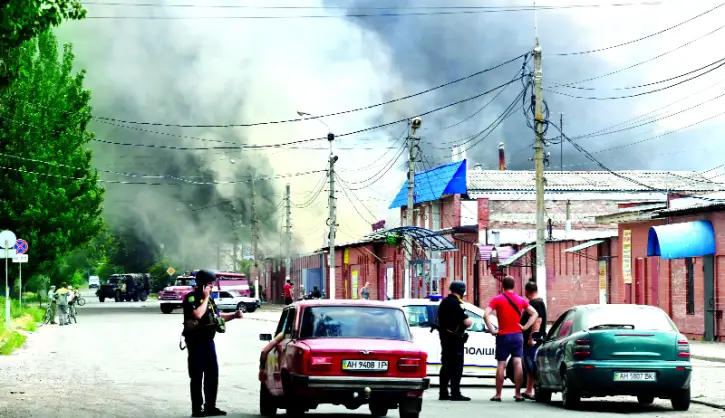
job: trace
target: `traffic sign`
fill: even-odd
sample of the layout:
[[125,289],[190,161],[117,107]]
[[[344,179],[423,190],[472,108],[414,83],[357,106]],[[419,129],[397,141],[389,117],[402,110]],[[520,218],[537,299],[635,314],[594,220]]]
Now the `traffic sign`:
[[[15,243],[17,240],[16,236],[13,232],[8,230],[3,230],[5,231],[0,232],[0,248],[4,248],[2,249],[8,248],[12,249],[12,247]],[[7,246],[6,248],[6,244],[7,242]]]
[[13,247],[14,248],[16,253],[19,254],[25,254],[28,250],[28,244],[25,240],[21,239],[18,239],[15,243]]
[[174,268],[173,267],[169,267],[166,272],[167,272],[168,275],[171,276],[176,272]]
[[27,263],[28,261],[28,255],[26,254],[15,254],[15,255],[12,260],[14,264],[15,263]]

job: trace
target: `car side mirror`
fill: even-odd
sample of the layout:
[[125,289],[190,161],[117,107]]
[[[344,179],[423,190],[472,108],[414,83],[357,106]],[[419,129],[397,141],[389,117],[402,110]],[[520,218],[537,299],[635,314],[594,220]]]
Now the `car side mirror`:
[[260,334],[259,337],[260,341],[270,341],[274,338],[272,338],[272,334],[270,334],[266,333],[268,334]]

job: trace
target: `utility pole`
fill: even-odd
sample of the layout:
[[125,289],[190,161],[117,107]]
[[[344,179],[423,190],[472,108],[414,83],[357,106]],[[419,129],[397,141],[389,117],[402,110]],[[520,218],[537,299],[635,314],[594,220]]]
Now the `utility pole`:
[[[415,132],[421,125],[421,119],[417,117],[410,120],[412,131],[408,139],[409,152],[408,171],[408,200],[406,212],[406,226],[414,226],[414,191],[416,152],[418,144],[418,140],[415,136]],[[405,279],[404,298],[408,299],[411,298],[411,286],[413,279],[413,267],[412,263],[413,257],[413,242],[410,234],[405,234],[406,254]]]
[[291,280],[291,242],[292,238],[291,231],[291,200],[290,185],[288,182],[286,185],[285,202],[286,209],[285,213],[286,219],[286,234],[285,251],[286,263],[285,268],[286,276],[286,280]]
[[[252,250],[253,256],[253,262],[255,297],[259,297],[259,274],[257,261],[258,247],[257,225],[256,204],[256,199],[255,176],[254,172],[250,172],[252,176],[251,182],[252,190],[251,213]],[[269,290],[266,282],[264,288],[269,298]]]
[[563,124],[563,113],[560,113],[560,126],[559,124],[560,130],[560,171],[564,172],[563,171],[563,145],[564,141]]
[[335,164],[339,157],[333,155],[332,148],[332,143],[334,139],[334,134],[330,132],[328,135],[328,140],[330,145],[329,168],[329,217],[329,226],[330,230],[329,237],[329,280],[330,284],[329,288],[328,297],[331,300],[336,299],[336,284],[335,261],[335,247],[336,213],[335,182]]
[[535,110],[534,121],[536,133],[534,142],[535,158],[536,184],[536,270],[535,276],[539,293],[546,305],[547,301],[546,275],[545,230],[544,179],[544,137],[543,100],[542,77],[542,49],[536,36],[534,51],[534,80]]

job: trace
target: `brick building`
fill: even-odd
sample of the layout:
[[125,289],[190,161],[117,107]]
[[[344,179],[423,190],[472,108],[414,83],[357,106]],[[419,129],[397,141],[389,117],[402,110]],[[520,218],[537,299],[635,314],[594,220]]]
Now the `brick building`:
[[[536,241],[534,171],[468,170],[466,159],[415,174],[414,226],[430,231],[454,244],[458,251],[433,251],[419,247],[415,258],[430,261],[414,274],[422,277],[408,284],[405,279],[405,255],[400,246],[387,244],[385,234],[370,235],[357,242],[339,245],[336,250],[336,298],[352,298],[366,281],[371,284],[371,297],[376,299],[424,296],[446,288],[450,280],[465,280],[468,285],[467,301],[481,306],[499,292],[499,276],[492,275],[490,254],[494,246],[499,253],[503,272],[516,278],[519,292],[527,280],[534,279],[535,252],[530,244]],[[667,193],[652,190],[668,190],[686,193],[703,193],[717,190],[717,186],[699,178],[697,173],[633,171],[621,173],[635,182],[628,181],[608,172],[551,172],[546,173],[546,209],[550,227],[547,233],[547,295],[552,317],[573,305],[584,303],[616,302],[619,270],[611,267],[611,261],[619,246],[617,224],[596,223],[595,217],[616,211],[618,207],[635,201],[659,204],[666,202]],[[299,285],[309,281],[303,277],[314,277],[329,290],[327,250],[322,249],[313,254],[296,258],[291,276]],[[405,226],[408,187],[404,183],[390,208],[399,208]]]
[[635,205],[620,208],[618,212],[596,218],[600,223],[618,222],[618,233],[621,244],[617,246],[613,269],[619,273],[612,287],[612,300],[617,303],[631,303],[658,306],[669,314],[681,331],[689,337],[711,341],[725,341],[725,324],[722,319],[725,299],[725,201],[725,194],[708,196],[709,200],[694,198],[684,198],[672,200],[669,205]]

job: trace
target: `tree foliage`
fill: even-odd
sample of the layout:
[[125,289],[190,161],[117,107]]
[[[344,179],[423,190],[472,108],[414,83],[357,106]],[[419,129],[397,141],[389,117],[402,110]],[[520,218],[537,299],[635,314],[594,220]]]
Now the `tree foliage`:
[[8,52],[20,47],[23,43],[58,25],[65,19],[75,20],[84,19],[86,12],[79,0],[0,0],[0,92],[10,83],[18,68],[8,57]]
[[4,217],[3,227],[14,231],[17,236],[28,241],[30,261],[23,269],[30,275],[37,272],[51,275],[51,281],[68,254],[84,247],[103,230],[102,212],[103,190],[98,184],[98,174],[91,166],[91,151],[85,148],[92,135],[86,128],[91,117],[90,92],[83,88],[84,72],[72,74],[73,56],[71,45],[65,45],[60,55],[56,37],[49,30],[22,45],[12,56],[21,70],[0,103],[0,210]]

